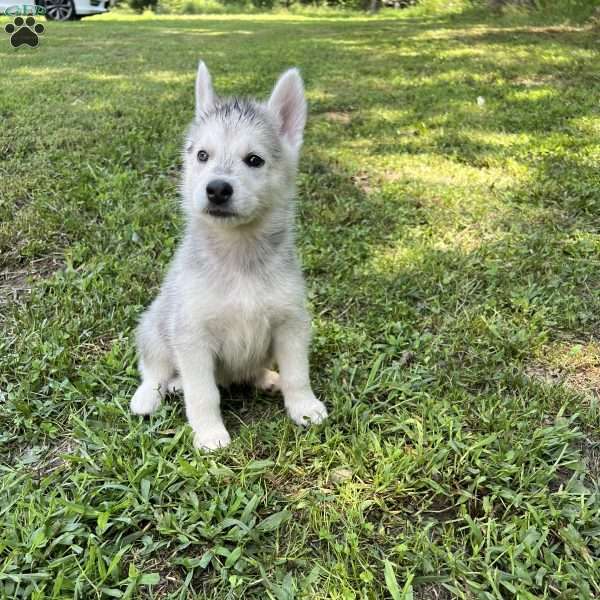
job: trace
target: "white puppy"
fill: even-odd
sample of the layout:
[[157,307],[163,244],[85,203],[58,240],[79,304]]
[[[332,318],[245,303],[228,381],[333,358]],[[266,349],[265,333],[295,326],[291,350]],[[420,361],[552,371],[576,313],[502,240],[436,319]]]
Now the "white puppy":
[[[306,116],[306,106],[302,80],[296,68],[283,73],[266,103],[236,99],[220,99],[215,96],[207,67],[200,61],[197,77],[195,118],[188,130],[183,152],[182,204],[187,222],[185,234],[158,296],[143,316],[136,335],[143,381],[132,398],[131,410],[138,415],[155,412],[165,393],[182,385],[188,421],[193,429],[196,447],[210,449],[226,446],[231,440],[221,417],[218,386],[237,382],[251,382],[268,391],[281,389],[288,414],[296,424],[320,423],[327,415],[326,407],[315,396],[310,386],[308,356],[311,323],[305,308],[304,280],[294,248],[295,179]],[[275,361],[280,373],[269,370]]]

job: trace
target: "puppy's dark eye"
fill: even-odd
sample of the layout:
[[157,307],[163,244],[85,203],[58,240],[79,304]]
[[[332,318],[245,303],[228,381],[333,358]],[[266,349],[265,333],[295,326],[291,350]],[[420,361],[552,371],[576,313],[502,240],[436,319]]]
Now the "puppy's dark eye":
[[203,150],[199,150],[197,154],[197,158],[199,162],[205,162],[208,160],[209,156],[207,152]]
[[255,154],[248,154],[244,159],[245,164],[249,166],[249,167],[256,168],[260,167],[266,162],[261,157]]

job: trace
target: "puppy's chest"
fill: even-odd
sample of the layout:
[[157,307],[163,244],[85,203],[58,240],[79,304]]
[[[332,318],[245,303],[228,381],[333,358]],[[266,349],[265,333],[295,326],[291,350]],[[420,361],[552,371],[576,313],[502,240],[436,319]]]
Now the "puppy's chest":
[[278,320],[278,308],[272,298],[251,286],[238,286],[222,296],[218,312],[206,324],[210,334],[218,357],[222,365],[232,380],[243,380],[265,364],[268,359],[270,352],[273,329]]
[[210,332],[224,345],[246,346],[261,345],[263,338],[270,337],[272,325],[272,316],[266,307],[257,305],[252,306],[247,302],[233,302],[224,305],[220,316],[209,323]]

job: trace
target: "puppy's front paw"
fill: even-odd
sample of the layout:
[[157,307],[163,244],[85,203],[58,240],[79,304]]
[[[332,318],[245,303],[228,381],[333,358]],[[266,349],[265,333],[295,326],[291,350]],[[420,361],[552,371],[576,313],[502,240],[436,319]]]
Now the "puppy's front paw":
[[152,387],[150,384],[142,383],[138,388],[133,397],[130,403],[130,409],[134,414],[143,415],[153,414],[160,405],[161,401],[161,395],[158,389]]
[[288,414],[295,423],[302,426],[307,426],[311,424],[318,424],[325,420],[328,415],[327,410],[324,404],[311,394],[305,398],[299,399],[287,405]]
[[206,428],[199,432],[195,432],[194,437],[194,445],[197,449],[205,451],[210,451],[225,447],[229,445],[231,441],[230,435],[223,425],[210,428]]

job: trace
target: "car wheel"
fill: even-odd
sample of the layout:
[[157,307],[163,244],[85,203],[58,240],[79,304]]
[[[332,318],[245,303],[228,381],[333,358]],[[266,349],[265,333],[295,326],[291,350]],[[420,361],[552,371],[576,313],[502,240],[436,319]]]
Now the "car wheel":
[[46,12],[46,19],[51,20],[64,21],[76,18],[76,15],[73,2],[72,0],[45,0],[44,5]]

